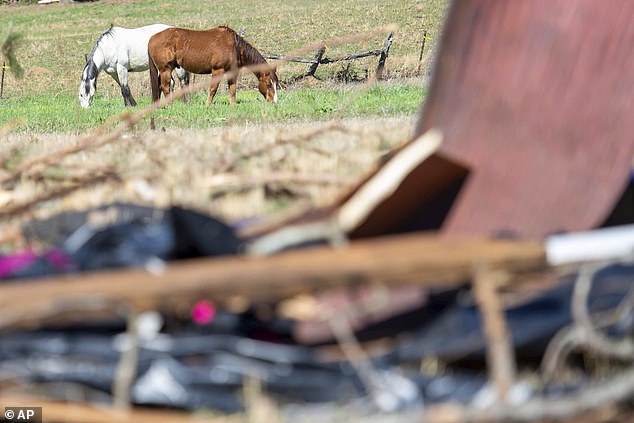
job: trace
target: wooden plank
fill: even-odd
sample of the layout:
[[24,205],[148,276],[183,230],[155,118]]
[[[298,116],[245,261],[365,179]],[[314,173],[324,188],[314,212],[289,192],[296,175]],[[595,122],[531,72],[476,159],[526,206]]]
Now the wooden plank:
[[307,58],[291,56],[282,55],[269,53],[264,53],[262,54],[266,59],[281,60],[289,62],[307,63],[311,64],[320,63],[313,58]]
[[329,58],[327,57],[320,60],[319,64],[328,64],[337,62],[342,61],[347,61],[359,59],[371,56],[377,56],[383,54],[384,49],[378,49],[360,53],[355,53]]
[[280,60],[292,62],[305,63],[314,65],[335,63],[341,61],[347,61],[359,59],[371,56],[378,56],[383,55],[387,56],[387,52],[392,41],[392,33],[390,33],[385,47],[381,49],[377,49],[359,53],[352,53],[331,58],[327,57],[322,58],[325,48],[320,48],[314,58],[308,58],[268,53],[263,53],[263,56],[268,59]]
[[140,310],[153,309],[205,297],[220,300],[240,294],[254,301],[275,301],[295,294],[309,292],[330,287],[379,282],[389,285],[400,284],[417,284],[429,286],[451,286],[471,278],[475,263],[485,263],[492,268],[504,268],[510,271],[534,270],[545,266],[545,253],[541,244],[530,242],[514,242],[506,240],[486,240],[475,238],[447,237],[441,238],[429,233],[415,233],[406,235],[376,238],[355,242],[341,248],[321,247],[291,251],[268,257],[235,256],[224,258],[208,258],[178,262],[166,265],[158,274],[142,269],[105,271],[96,273],[56,277],[0,285],[0,327],[10,326],[22,320],[35,319],[75,308],[88,308],[106,304],[124,304]]
[[353,53],[332,58],[326,57],[318,59],[316,58],[308,58],[267,53],[263,53],[263,56],[268,59],[281,60],[291,62],[314,64],[327,64],[344,61],[354,60],[371,56],[378,56],[383,54],[385,50],[383,49],[378,49],[360,53]]
[[226,423],[243,421],[238,415],[230,416],[214,416],[209,413],[192,413],[181,411],[162,410],[138,408],[127,410],[104,405],[91,405],[76,403],[68,403],[53,401],[35,397],[31,397],[7,395],[0,395],[0,403],[4,407],[42,407],[42,413],[43,421],[50,422],[83,423],[163,423],[174,422],[185,423],[189,422],[204,423]]
[[[251,252],[275,252],[285,246],[297,244],[310,236],[311,227],[317,222],[337,228],[351,239],[367,238],[423,230],[437,230],[453,199],[468,176],[470,169],[449,157],[438,153],[442,140],[442,132],[430,130],[394,150],[362,178],[351,189],[344,193],[332,204],[324,208],[289,217],[282,222],[274,222],[259,228],[261,237],[250,245]],[[290,230],[296,234],[285,240],[279,235]],[[274,243],[269,240],[276,237]]]

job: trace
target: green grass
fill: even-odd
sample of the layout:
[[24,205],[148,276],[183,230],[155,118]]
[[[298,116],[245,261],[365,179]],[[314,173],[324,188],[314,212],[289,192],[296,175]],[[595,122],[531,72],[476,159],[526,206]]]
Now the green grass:
[[[427,30],[432,39],[427,42],[425,58],[429,59],[436,45],[449,0],[437,0],[393,2],[388,7],[373,0],[325,0],[318,2],[303,0],[244,0],[237,2],[210,2],[206,0],[151,0],[147,1],[106,1],[48,5],[0,5],[0,32],[14,31],[24,35],[16,55],[25,72],[24,78],[19,80],[10,75],[5,80],[4,99],[0,100],[0,126],[16,117],[24,120],[20,127],[22,131],[76,132],[88,129],[122,111],[119,87],[106,75],[101,75],[96,98],[91,111],[80,110],[76,98],[85,55],[90,52],[95,41],[111,24],[134,27],[157,22],[197,29],[207,28],[223,24],[245,31],[247,39],[261,51],[287,54],[322,40],[330,41],[326,55],[331,56],[377,48],[383,45],[386,34],[381,33],[361,41],[337,46],[335,41],[344,37],[392,24],[398,26],[384,75],[389,79],[417,78],[419,48],[423,30]],[[255,91],[239,90],[240,104],[234,108],[226,106],[226,95],[217,99],[214,106],[208,110],[201,106],[202,100],[187,109],[177,105],[158,114],[170,126],[203,127],[231,122],[260,121],[290,121],[294,119],[327,119],[346,106],[343,116],[392,115],[417,112],[424,92],[416,82],[382,84],[373,88],[348,105],[345,99],[358,90],[355,84],[340,84],[340,89],[328,84],[318,87],[293,86],[281,92],[281,104],[274,107],[265,104]],[[148,103],[149,92],[146,72],[130,76],[130,89],[141,105]],[[283,81],[289,81],[302,74],[307,66],[299,64],[280,64],[278,74]],[[376,66],[377,57],[355,61],[351,67],[356,77],[371,74]],[[342,64],[320,65],[317,74],[321,79],[332,80],[344,69]]]
[[[200,128],[230,124],[273,122],[293,122],[299,120],[326,120],[334,117],[381,116],[395,116],[416,113],[425,95],[425,88],[419,84],[409,83],[379,83],[365,90],[361,84],[350,84],[325,88],[309,87],[300,87],[280,92],[278,104],[267,103],[257,91],[252,89],[238,89],[238,105],[229,105],[226,92],[218,92],[211,107],[205,107],[206,92],[194,94],[190,105],[179,101],[155,113],[157,125],[165,127]],[[106,98],[97,94],[91,108],[85,110],[80,108],[76,96],[62,93],[52,96],[11,97],[0,101],[0,122],[17,122],[16,130],[23,132],[80,132],[92,128],[125,111],[121,97]],[[139,106],[133,110],[149,105],[150,98],[144,97],[138,99]]]

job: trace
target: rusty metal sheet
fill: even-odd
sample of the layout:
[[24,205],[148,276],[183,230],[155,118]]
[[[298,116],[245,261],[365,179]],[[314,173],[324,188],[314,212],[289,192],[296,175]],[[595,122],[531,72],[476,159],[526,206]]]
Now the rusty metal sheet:
[[608,3],[592,0],[521,0],[517,1],[479,0],[454,2],[449,13],[429,95],[417,127],[417,135],[431,128],[439,128],[444,134],[442,152],[468,165],[472,171],[442,226],[444,233],[489,233],[508,230],[522,236],[540,237],[553,232],[589,229],[598,225],[606,218],[625,187],[634,156],[634,3],[630,0],[615,0]]

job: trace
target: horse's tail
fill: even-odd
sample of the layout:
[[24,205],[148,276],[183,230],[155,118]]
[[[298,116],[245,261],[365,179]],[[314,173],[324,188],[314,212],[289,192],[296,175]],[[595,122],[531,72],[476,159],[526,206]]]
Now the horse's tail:
[[152,96],[152,102],[157,102],[160,98],[160,76],[156,65],[153,59],[148,47],[148,60],[150,77]]

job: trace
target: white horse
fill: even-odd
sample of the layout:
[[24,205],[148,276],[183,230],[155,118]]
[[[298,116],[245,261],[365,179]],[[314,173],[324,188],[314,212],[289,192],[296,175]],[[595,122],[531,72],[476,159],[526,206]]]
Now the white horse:
[[[136,72],[148,70],[148,42],[151,36],[170,27],[163,24],[154,24],[132,29],[113,26],[101,35],[95,44],[84,68],[79,89],[79,100],[81,107],[87,108],[91,105],[96,89],[96,82],[98,74],[102,71],[106,72],[118,83],[126,106],[136,106],[136,102],[132,96],[128,84],[128,72]],[[180,81],[181,87],[189,83],[189,73],[181,68],[176,68],[175,71]]]

